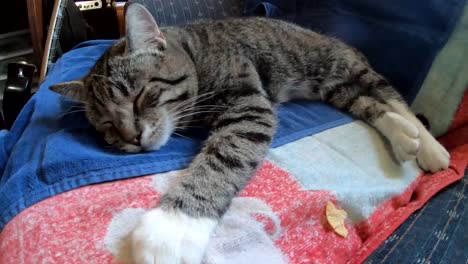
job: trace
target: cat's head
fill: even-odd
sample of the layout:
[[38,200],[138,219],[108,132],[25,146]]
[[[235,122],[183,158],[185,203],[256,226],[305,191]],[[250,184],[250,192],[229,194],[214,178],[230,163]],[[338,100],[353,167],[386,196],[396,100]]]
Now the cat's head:
[[112,45],[98,61],[86,76],[79,80],[51,85],[51,90],[83,103],[86,110],[86,115],[91,124],[102,134],[106,142],[124,151],[133,152],[157,150],[166,143],[174,130],[187,124],[190,118],[190,111],[193,106],[197,90],[196,72],[190,57],[182,50],[172,46],[160,30],[150,13],[142,5],[134,4],[128,7],[126,15],[126,37]]

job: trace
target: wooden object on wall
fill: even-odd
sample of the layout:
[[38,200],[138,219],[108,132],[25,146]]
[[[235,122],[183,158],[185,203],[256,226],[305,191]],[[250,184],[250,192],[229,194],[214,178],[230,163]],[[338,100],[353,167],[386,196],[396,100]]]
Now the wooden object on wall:
[[116,12],[118,20],[119,27],[120,37],[123,37],[125,34],[125,17],[124,10],[125,2],[117,2],[116,5]]
[[36,63],[40,63],[43,56],[44,46],[43,40],[44,34],[43,13],[42,4],[43,4],[42,0],[27,0],[27,9],[28,15],[29,25],[33,47],[35,58]]

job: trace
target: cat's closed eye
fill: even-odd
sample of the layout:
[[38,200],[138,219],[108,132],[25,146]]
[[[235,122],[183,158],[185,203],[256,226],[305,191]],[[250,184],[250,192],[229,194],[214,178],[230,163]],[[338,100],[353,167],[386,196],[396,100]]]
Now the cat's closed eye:
[[172,103],[175,103],[189,99],[190,96],[188,92],[183,92],[183,93],[175,97],[171,98],[167,98],[166,100],[162,101],[159,102],[158,106],[161,106]]
[[101,122],[101,126],[104,126],[109,127],[114,126],[113,122],[111,121],[103,121],[105,122]]
[[135,115],[138,115],[140,111],[140,105],[139,101],[141,101],[142,94],[144,93],[144,89],[141,89],[137,96],[136,96],[134,101],[133,104],[133,110]]
[[173,86],[178,84],[182,82],[188,78],[188,76],[187,75],[183,75],[174,79],[167,79],[159,77],[152,77],[150,80],[150,82],[160,82],[171,85]]

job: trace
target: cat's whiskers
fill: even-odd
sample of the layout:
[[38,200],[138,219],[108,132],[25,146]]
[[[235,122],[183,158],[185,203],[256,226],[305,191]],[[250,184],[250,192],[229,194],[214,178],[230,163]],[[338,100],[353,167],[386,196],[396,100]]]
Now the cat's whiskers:
[[202,126],[185,126],[181,127],[177,126],[173,128],[176,130],[184,130],[184,131],[188,130],[192,128],[202,128]]
[[181,120],[177,122],[177,126],[180,126],[182,128],[186,127],[189,128],[201,128],[206,126],[193,126],[190,124],[198,124],[200,122],[205,121],[205,119],[191,119],[189,120]]
[[227,109],[227,107],[226,106],[210,105],[198,105],[200,106],[195,105],[194,108],[197,109],[209,108],[210,109]]
[[191,113],[178,116],[177,116],[172,120],[175,121],[176,121],[185,117],[195,116],[196,115],[204,113],[218,113],[221,111],[210,111],[206,110],[208,111],[201,111],[191,112]]
[[190,111],[198,110],[202,110],[206,109],[207,110],[220,109],[224,109],[228,108],[226,106],[216,105],[198,105],[194,104],[196,105],[190,105],[185,107],[181,109],[171,109],[171,111],[169,111],[169,114],[174,116],[175,115],[183,113]]
[[[209,105],[202,105],[196,106],[200,103],[203,102],[212,98],[216,95],[222,92],[229,90],[233,90],[235,88],[226,88],[224,89],[220,89],[218,90],[205,93],[193,97],[179,104],[174,108],[169,111],[169,113],[171,113],[175,111],[183,111],[192,107],[204,107]],[[227,108],[226,106],[218,105],[212,105],[210,106],[221,108]],[[195,101],[194,105],[189,104],[192,103]]]
[[193,105],[191,103],[195,102],[196,100],[203,96],[204,95],[198,95],[200,96],[196,96],[182,102],[177,105],[172,109],[168,112],[180,111],[185,110],[185,109],[193,107]]
[[173,132],[171,133],[181,137],[191,140],[192,139],[188,137],[176,132]]
[[205,119],[193,119],[189,120],[183,120],[179,122],[177,122],[177,125],[182,125],[186,126],[183,124],[189,124],[195,122],[203,121]]
[[[193,107],[194,106],[190,104],[195,102],[198,103],[202,102],[211,98],[212,97],[204,97],[207,96],[213,95],[217,93],[216,91],[211,91],[213,92],[210,92],[198,95],[191,98],[178,104],[178,105],[169,111],[169,113],[176,111],[182,111],[189,108]],[[198,101],[200,98],[204,98],[202,100]]]
[[[173,109],[170,110],[175,111],[180,110],[181,107],[188,106],[188,108],[192,107],[193,106],[189,104],[192,103],[195,101],[195,104],[198,104],[209,99],[210,99],[216,95],[227,90],[231,90],[233,88],[224,88],[226,89],[221,89],[214,91],[204,93],[193,97],[179,104]],[[224,107],[222,106],[217,106],[220,107]],[[206,98],[202,98],[202,97],[204,97]],[[201,98],[203,99],[199,100]],[[182,108],[185,109],[187,108]]]
[[89,112],[88,109],[76,109],[78,110],[74,110],[62,113],[63,114],[59,115],[59,118],[62,118],[66,116],[67,115],[78,113],[83,112]]
[[171,113],[172,118],[173,117],[176,117],[180,115],[185,115],[183,114],[190,113],[196,111],[215,111],[219,112],[222,110],[226,109],[225,107],[221,107],[203,106],[194,106],[194,107],[180,111],[175,113]]

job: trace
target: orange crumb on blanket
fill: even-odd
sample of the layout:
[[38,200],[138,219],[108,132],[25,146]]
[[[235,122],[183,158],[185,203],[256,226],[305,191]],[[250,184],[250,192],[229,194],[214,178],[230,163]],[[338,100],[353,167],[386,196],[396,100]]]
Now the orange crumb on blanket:
[[348,230],[346,228],[344,224],[344,220],[346,219],[347,215],[347,214],[344,210],[336,208],[334,204],[332,202],[328,201],[326,205],[326,217],[327,221],[336,233],[341,236],[345,238],[346,238],[348,234]]

